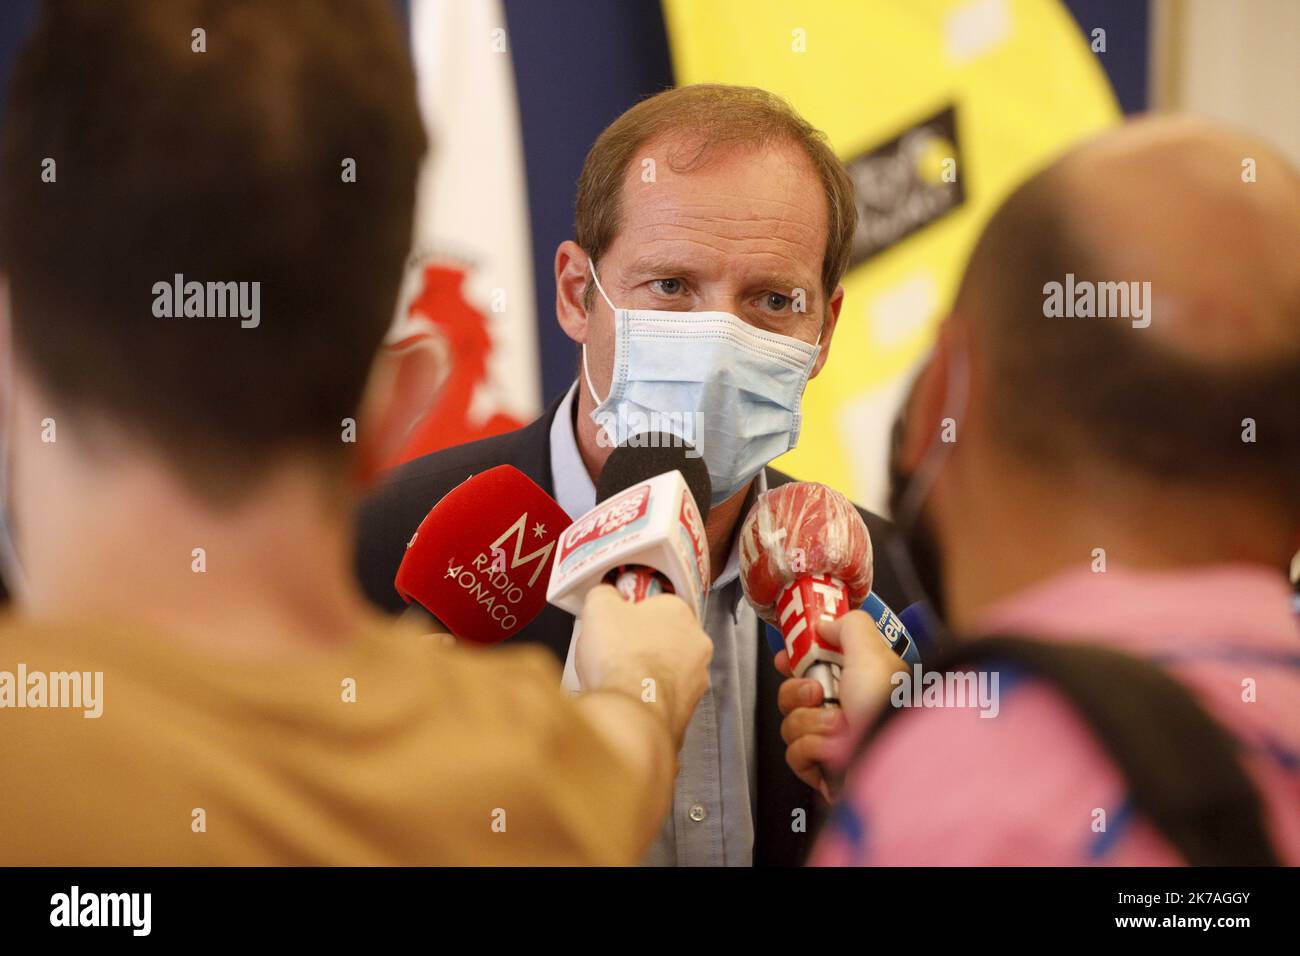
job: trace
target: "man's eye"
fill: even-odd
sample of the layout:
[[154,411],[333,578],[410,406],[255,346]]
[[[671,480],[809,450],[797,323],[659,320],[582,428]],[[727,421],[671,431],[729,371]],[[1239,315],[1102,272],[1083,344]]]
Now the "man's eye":
[[675,278],[652,280],[651,285],[659,293],[670,296],[679,294],[682,290],[682,280]]
[[772,311],[779,312],[785,311],[789,306],[792,299],[788,296],[774,292],[770,292],[765,294],[762,301],[765,307]]

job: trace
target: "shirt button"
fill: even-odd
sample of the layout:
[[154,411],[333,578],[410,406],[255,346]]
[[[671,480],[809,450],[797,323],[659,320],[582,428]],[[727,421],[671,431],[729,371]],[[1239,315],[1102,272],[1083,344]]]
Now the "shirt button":
[[702,805],[697,803],[691,806],[688,813],[691,820],[695,822],[700,822],[704,820],[706,816],[706,808]]

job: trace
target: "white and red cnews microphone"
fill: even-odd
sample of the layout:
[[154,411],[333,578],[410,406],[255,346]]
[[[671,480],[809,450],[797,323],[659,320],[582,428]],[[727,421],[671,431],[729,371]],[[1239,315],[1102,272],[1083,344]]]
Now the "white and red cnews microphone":
[[783,634],[793,676],[816,679],[822,685],[825,705],[838,705],[842,652],[820,640],[818,621],[835,619],[860,606],[871,591],[874,555],[865,522],[850,501],[837,491],[817,483],[791,482],[768,490],[757,498],[741,529],[740,574],[745,594],[762,619],[778,628]]
[[511,465],[501,465],[475,475],[453,488],[432,508],[410,540],[395,579],[396,590],[409,605],[414,601],[459,639],[491,645],[510,637],[532,621],[546,604],[546,589],[558,537],[571,521],[562,508],[532,480]]
[[703,526],[711,496],[707,466],[697,452],[680,438],[666,433],[638,433],[609,455],[597,484],[597,505],[567,528],[560,538],[547,595],[549,602],[578,616],[587,592],[600,583],[613,583],[627,599],[635,601],[666,591],[681,597],[702,618],[711,580],[708,545]]

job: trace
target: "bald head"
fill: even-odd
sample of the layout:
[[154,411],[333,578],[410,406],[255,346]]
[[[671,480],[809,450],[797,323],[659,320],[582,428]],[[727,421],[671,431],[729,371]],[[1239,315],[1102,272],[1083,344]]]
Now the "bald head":
[[1044,463],[1089,460],[1152,479],[1240,487],[1299,508],[1300,442],[1300,256],[1300,175],[1276,150],[1253,137],[1194,120],[1162,118],[1132,123],[1077,148],[1017,190],[991,219],[970,260],[954,313],[971,326],[985,433]]
[[[1084,145],[1061,160],[1047,176],[1053,181],[1054,197],[1079,246],[1102,271],[1151,281],[1154,296],[1151,338],[1158,346],[1210,364],[1248,362],[1300,347],[1300,175],[1278,151],[1254,137],[1193,119],[1160,118],[1136,122]],[[1253,183],[1242,178],[1248,168],[1253,172]]]

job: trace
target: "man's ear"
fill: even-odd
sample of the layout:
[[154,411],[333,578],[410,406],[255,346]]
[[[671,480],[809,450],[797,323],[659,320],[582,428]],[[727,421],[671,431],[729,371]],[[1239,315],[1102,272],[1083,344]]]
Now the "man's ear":
[[381,347],[375,357],[363,396],[357,423],[357,451],[353,479],[364,489],[374,483],[381,471],[395,462],[415,426],[433,406],[445,377],[445,360],[437,348],[417,345],[399,350]]
[[[914,383],[907,399],[899,464],[909,473],[916,470],[943,427],[943,420],[946,413],[945,404],[952,384],[951,380],[957,325],[950,317],[940,324],[933,351]],[[960,431],[963,423],[958,422],[957,426]]]
[[560,325],[570,339],[579,344],[586,342],[588,315],[585,302],[585,293],[591,274],[588,254],[573,240],[565,240],[557,249],[554,264],[556,291],[556,314]]
[[821,351],[810,374],[810,379],[818,375],[828,359],[832,339],[843,303],[844,297],[844,290],[842,286],[837,286],[827,305],[824,323],[820,337]]

